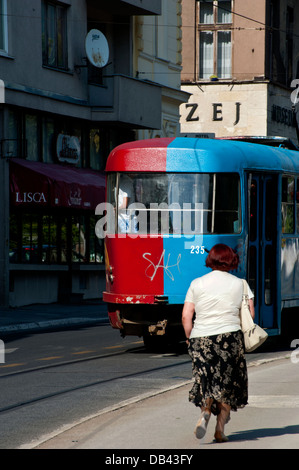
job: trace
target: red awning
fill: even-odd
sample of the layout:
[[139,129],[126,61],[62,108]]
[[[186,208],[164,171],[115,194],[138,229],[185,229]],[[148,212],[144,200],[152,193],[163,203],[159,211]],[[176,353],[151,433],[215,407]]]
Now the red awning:
[[105,174],[95,171],[54,164],[48,164],[18,159],[12,159],[10,162],[10,191],[11,203],[16,206],[62,207],[94,210],[99,203],[104,202],[105,194]]

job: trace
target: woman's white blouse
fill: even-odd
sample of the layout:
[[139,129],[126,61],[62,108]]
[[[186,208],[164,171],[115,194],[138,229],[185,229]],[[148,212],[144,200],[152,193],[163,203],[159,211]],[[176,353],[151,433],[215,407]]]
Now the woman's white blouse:
[[[240,329],[240,309],[242,300],[243,288],[243,281],[230,273],[215,270],[191,282],[191,284],[186,295],[185,302],[190,302],[194,303],[195,309],[195,318],[193,328],[191,332],[190,338],[213,335],[236,331]],[[248,286],[249,298],[253,298],[254,295]]]

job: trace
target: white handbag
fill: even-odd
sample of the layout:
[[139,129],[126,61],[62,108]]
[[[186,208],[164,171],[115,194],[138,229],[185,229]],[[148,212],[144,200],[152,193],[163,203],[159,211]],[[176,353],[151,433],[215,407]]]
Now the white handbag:
[[268,335],[265,330],[258,325],[254,323],[254,322],[250,313],[248,301],[248,295],[247,282],[243,279],[243,292],[242,303],[240,311],[241,330],[242,330],[244,336],[245,350],[247,352],[252,352],[262,344],[267,339]]

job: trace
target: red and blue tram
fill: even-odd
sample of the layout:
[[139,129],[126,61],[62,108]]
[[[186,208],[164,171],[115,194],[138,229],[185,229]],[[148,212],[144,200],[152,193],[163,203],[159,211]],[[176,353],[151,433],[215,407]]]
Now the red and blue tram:
[[208,250],[217,243],[225,243],[237,251],[241,260],[236,275],[248,280],[255,295],[256,322],[266,329],[269,335],[280,335],[283,316],[288,311],[295,315],[299,313],[299,151],[286,148],[225,139],[201,139],[184,137],[137,141],[120,145],[112,151],[107,161],[107,202],[110,208],[110,222],[105,233],[106,287],[103,298],[107,305],[111,326],[120,330],[121,334],[142,336],[147,345],[157,338],[184,339],[181,323],[181,312],[187,290],[192,280],[208,272],[205,263]]

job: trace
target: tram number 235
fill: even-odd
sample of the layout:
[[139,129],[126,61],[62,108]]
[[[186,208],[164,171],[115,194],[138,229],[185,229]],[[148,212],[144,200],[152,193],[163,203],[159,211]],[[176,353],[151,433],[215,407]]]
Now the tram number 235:
[[205,247],[203,246],[195,245],[191,245],[190,249],[190,253],[193,254],[204,254],[205,252]]

